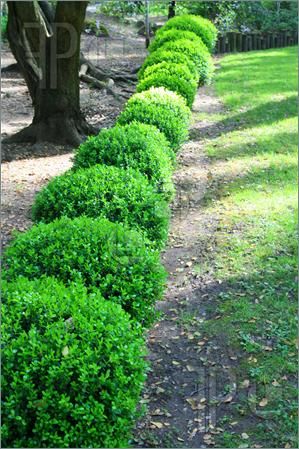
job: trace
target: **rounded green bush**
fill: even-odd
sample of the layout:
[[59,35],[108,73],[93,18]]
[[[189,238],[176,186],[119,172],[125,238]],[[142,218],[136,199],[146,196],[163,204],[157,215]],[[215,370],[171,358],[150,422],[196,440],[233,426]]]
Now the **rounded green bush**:
[[181,30],[185,31],[189,31],[195,33],[199,37],[200,37],[211,53],[215,46],[218,32],[216,28],[211,21],[207,19],[200,16],[190,15],[183,15],[181,16],[177,16],[167,21],[165,25],[156,33],[156,38],[160,38],[163,33],[171,29]]
[[37,222],[41,221],[48,223],[62,216],[73,218],[83,215],[95,218],[106,218],[113,222],[123,223],[134,229],[142,231],[149,240],[159,247],[166,242],[169,218],[169,210],[168,205],[149,183],[145,177],[139,172],[130,168],[124,169],[112,166],[97,165],[88,169],[81,169],[75,172],[69,171],[55,178],[38,193],[32,209],[33,220]]
[[165,51],[162,49],[158,49],[147,57],[138,73],[138,79],[141,80],[144,78],[145,71],[150,67],[157,64],[162,63],[168,63],[179,64],[183,65],[188,68],[194,79],[198,80],[198,72],[195,64],[185,55],[181,53],[177,53],[170,51]]
[[20,278],[13,283],[2,282],[2,447],[70,448],[127,447],[134,421],[137,416],[136,407],[145,377],[144,344],[137,327],[132,328],[128,316],[119,305],[108,303],[98,294],[89,294],[82,285],[71,284],[68,288],[53,278],[44,278],[33,281],[24,278]]
[[144,74],[144,78],[139,83],[137,87],[137,92],[142,92],[151,88],[152,87],[164,87],[182,96],[186,100],[188,107],[192,108],[197,88],[197,83],[192,76],[188,69],[182,65],[166,63],[160,63],[147,68]]
[[176,53],[181,53],[187,56],[196,66],[198,71],[199,77],[199,84],[202,85],[210,81],[213,71],[213,64],[211,56],[205,45],[202,42],[200,46],[197,42],[196,44],[191,41],[187,39],[179,39],[172,42],[170,41],[163,44],[160,48],[166,51],[170,51]]
[[173,163],[175,156],[165,136],[156,127],[141,123],[134,122],[123,126],[116,126],[110,129],[102,129],[97,136],[89,137],[77,150],[74,157],[74,170],[81,168],[87,168],[97,164],[111,165],[123,168],[132,168],[138,170],[147,177],[151,184],[169,200],[174,194],[174,188],[172,180]]
[[164,62],[159,62],[161,63],[154,64],[147,67],[144,72],[144,75],[141,81],[149,76],[153,75],[158,72],[167,74],[172,75],[178,75],[184,80],[188,82],[194,83],[195,81],[195,86],[197,86],[196,82],[196,78],[190,71],[187,66],[183,64]]
[[163,45],[167,42],[172,42],[176,40],[182,39],[186,39],[191,41],[196,44],[202,45],[203,40],[194,33],[195,32],[175,29],[173,28],[167,30],[162,27],[157,33],[154,40],[153,40],[148,49],[150,53],[151,53],[159,49]]
[[6,267],[5,278],[11,280],[21,275],[31,279],[37,278],[42,275],[55,276],[66,284],[73,281],[81,281],[91,290],[95,288],[107,299],[122,305],[125,310],[135,319],[145,325],[151,324],[155,316],[153,306],[157,300],[162,298],[165,281],[165,271],[161,264],[158,252],[147,247],[141,235],[136,231],[130,230],[119,223],[112,223],[105,219],[93,219],[85,216],[72,219],[64,217],[48,224],[42,223],[33,227],[26,232],[18,235],[6,251],[4,262]]
[[163,132],[174,150],[178,150],[181,144],[187,140],[188,136],[188,128],[191,117],[191,113],[184,99],[179,96],[175,93],[162,88],[152,88],[147,91],[135,94],[128,101],[125,109],[118,118],[118,123],[122,125],[136,120],[143,123],[154,125],[162,132]]

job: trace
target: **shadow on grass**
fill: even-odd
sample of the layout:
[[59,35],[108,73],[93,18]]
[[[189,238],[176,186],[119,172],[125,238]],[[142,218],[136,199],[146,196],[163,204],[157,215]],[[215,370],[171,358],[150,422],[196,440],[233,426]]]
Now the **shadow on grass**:
[[213,179],[210,186],[209,192],[204,199],[204,204],[208,207],[215,198],[219,200],[225,197],[249,190],[252,192],[261,192],[273,194],[283,188],[289,186],[293,186],[295,191],[297,184],[297,161],[293,160],[285,163],[280,162],[276,164],[274,163],[267,167],[259,167],[253,168],[250,172],[246,172],[240,176],[237,175],[229,177],[222,175]]
[[265,103],[247,111],[239,113],[223,120],[199,129],[194,129],[190,131],[190,136],[191,140],[198,140],[205,137],[216,138],[223,134],[236,130],[249,129],[258,126],[269,125],[281,120],[297,116],[297,95],[292,95],[282,100],[274,101]]
[[268,138],[263,138],[262,140],[255,143],[247,142],[234,144],[227,146],[216,145],[215,152],[210,155],[210,157],[220,160],[236,157],[238,158],[252,156],[271,154],[285,154],[297,152],[298,136],[297,132],[281,132],[283,133],[278,133]]

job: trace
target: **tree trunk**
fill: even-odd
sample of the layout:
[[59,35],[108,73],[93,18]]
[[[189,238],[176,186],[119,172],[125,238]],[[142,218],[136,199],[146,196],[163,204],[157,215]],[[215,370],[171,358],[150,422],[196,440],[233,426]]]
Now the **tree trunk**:
[[44,141],[63,144],[78,145],[91,130],[80,111],[79,72],[80,46],[80,38],[85,16],[87,1],[58,1],[55,10],[49,3],[44,1],[39,2],[33,1],[9,1],[8,39],[13,53],[19,65],[28,87],[34,108],[33,124],[6,140],[12,142],[34,142]]
[[168,17],[168,19],[170,19],[175,16],[175,12],[176,2],[177,1],[173,0],[169,2]]

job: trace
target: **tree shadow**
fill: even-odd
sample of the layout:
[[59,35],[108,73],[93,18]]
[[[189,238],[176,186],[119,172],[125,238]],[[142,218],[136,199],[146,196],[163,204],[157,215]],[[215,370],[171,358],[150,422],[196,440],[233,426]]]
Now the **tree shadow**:
[[205,206],[211,205],[215,199],[220,200],[225,197],[241,191],[246,192],[247,189],[256,192],[265,192],[263,193],[278,191],[284,187],[291,185],[293,180],[294,189],[296,188],[298,175],[297,170],[297,161],[294,160],[283,163],[280,161],[271,164],[267,167],[263,166],[256,167],[245,173],[226,176],[222,173],[218,176],[213,178],[210,185],[209,194],[205,196],[204,201]]
[[263,138],[263,140],[257,143],[247,142],[242,143],[242,145],[238,144],[231,145],[223,147],[219,146],[216,155],[214,156],[216,160],[221,160],[229,158],[239,158],[251,156],[256,156],[264,154],[283,154],[294,153],[297,151],[298,139],[298,134],[295,132],[283,132],[272,135],[268,138]]
[[199,129],[192,129],[190,132],[190,140],[199,140],[208,137],[211,139],[215,139],[221,135],[237,130],[248,129],[258,126],[268,125],[287,118],[296,117],[298,112],[297,107],[297,99],[296,95],[292,95],[281,100],[264,103],[247,111],[236,114],[214,124],[205,126]]

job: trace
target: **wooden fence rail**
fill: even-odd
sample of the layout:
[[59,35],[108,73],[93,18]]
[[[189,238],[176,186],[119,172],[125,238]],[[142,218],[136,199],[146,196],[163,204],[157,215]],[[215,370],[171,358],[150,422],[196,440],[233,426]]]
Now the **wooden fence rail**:
[[228,32],[218,36],[218,40],[216,46],[215,53],[220,54],[234,52],[245,52],[253,50],[260,50],[290,46],[298,44],[298,32],[263,33],[248,33]]

